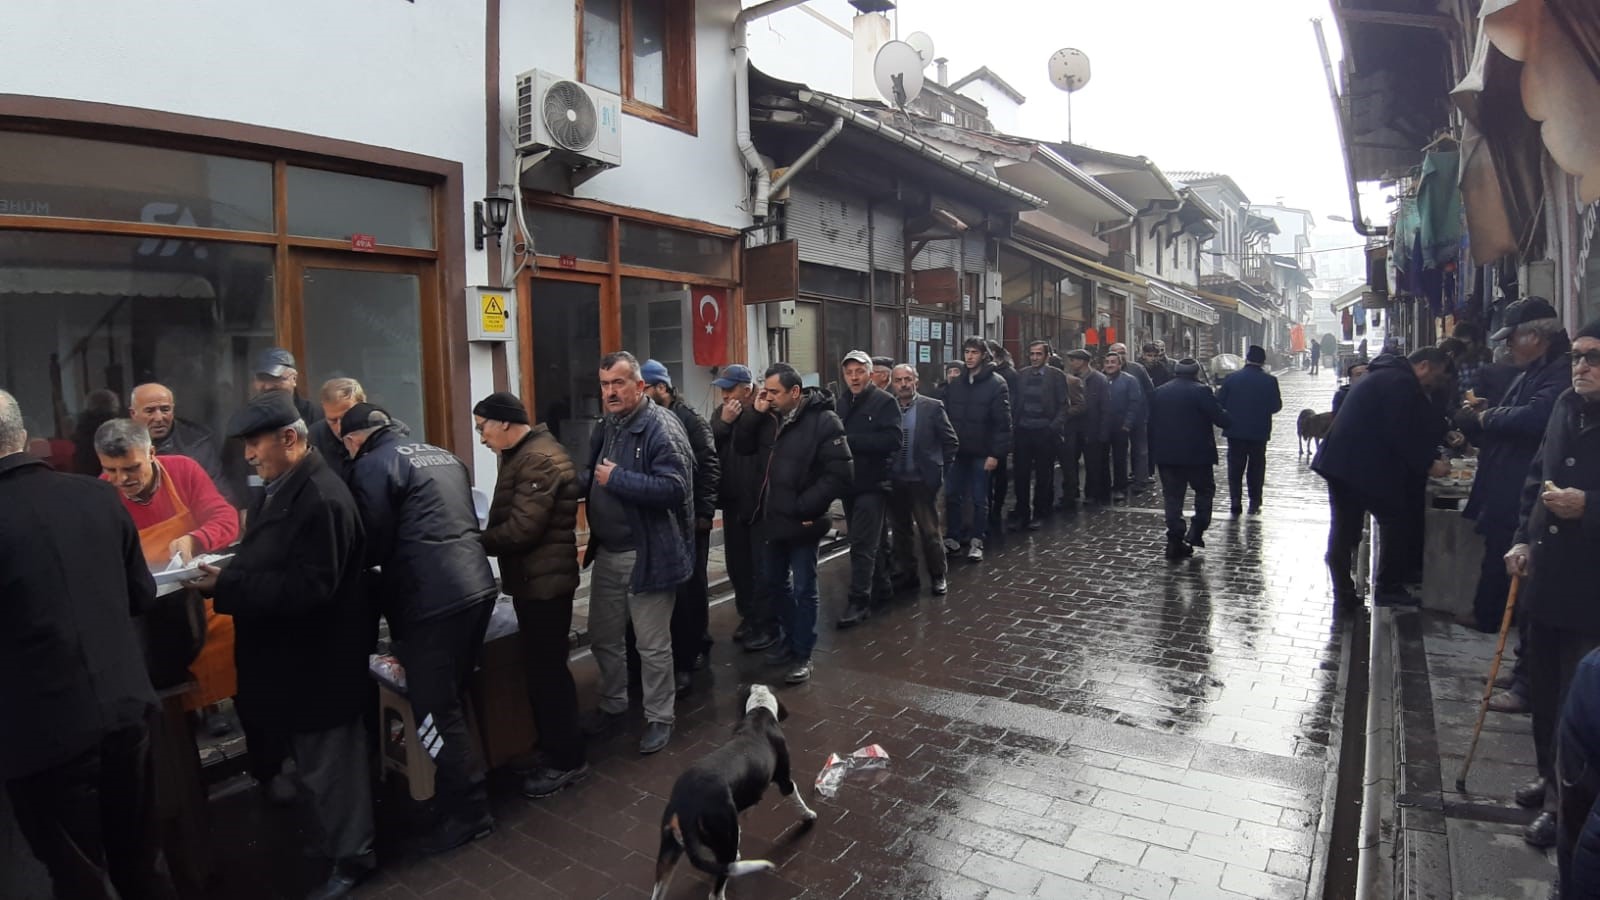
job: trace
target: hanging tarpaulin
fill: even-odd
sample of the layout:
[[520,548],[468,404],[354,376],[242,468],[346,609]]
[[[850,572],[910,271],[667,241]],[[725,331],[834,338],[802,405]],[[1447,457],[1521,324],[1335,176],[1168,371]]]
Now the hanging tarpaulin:
[[1458,186],[1460,155],[1458,151],[1430,151],[1424,158],[1416,201],[1416,213],[1420,230],[1422,258],[1425,267],[1440,267],[1455,260],[1459,251],[1461,211],[1461,196]]
[[1290,326],[1289,332],[1290,348],[1291,353],[1299,353],[1307,351],[1307,346],[1304,325],[1300,323],[1295,323]]

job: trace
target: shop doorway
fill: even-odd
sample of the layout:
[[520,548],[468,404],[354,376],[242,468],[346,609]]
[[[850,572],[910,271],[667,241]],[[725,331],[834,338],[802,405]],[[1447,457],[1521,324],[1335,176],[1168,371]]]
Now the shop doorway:
[[557,279],[541,277],[531,280],[531,302],[520,341],[527,350],[524,360],[525,370],[532,387],[530,410],[535,422],[545,422],[575,461],[587,459],[589,437],[602,415],[597,366],[602,354],[602,308],[608,286],[606,279],[577,277]]
[[432,263],[401,259],[350,259],[350,255],[296,252],[291,260],[291,290],[297,292],[296,301],[288,306],[298,319],[285,333],[299,333],[302,370],[308,377],[302,392],[315,401],[321,384],[332,377],[353,377],[362,383],[369,400],[406,424],[417,439],[429,434],[430,425],[442,432],[449,426],[428,412],[424,376],[424,308],[431,308]]

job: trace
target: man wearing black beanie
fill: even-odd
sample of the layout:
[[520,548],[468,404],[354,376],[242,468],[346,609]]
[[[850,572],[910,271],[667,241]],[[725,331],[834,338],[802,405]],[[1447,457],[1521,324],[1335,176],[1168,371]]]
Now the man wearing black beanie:
[[486,552],[499,560],[502,591],[510,595],[517,615],[530,701],[545,765],[525,775],[522,792],[532,798],[546,797],[578,781],[588,773],[584,741],[580,731],[576,687],[568,665],[570,631],[579,576],[576,535],[578,490],[574,465],[564,447],[543,423],[532,427],[521,400],[508,392],[497,392],[481,400],[473,409],[474,425],[483,445],[499,454],[500,464],[487,522],[479,538]]

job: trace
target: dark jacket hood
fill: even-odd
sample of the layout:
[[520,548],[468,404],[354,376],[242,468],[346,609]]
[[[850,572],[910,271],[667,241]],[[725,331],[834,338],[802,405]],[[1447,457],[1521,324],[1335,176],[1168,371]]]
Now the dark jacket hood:
[[998,368],[990,356],[985,355],[976,370],[964,370],[963,374],[963,378],[972,383],[985,379],[989,375],[998,371]]
[[1368,374],[1381,369],[1403,369],[1414,374],[1411,364],[1408,359],[1397,354],[1381,354],[1371,360],[1368,366]]

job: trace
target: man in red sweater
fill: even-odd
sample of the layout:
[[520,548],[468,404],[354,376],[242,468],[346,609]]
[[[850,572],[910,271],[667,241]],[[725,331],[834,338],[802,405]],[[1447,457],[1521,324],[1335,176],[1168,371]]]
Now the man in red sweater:
[[[198,555],[220,551],[239,539],[238,512],[224,499],[200,463],[184,455],[157,456],[147,427],[130,419],[113,419],[98,427],[93,442],[103,470],[102,478],[116,486],[139,534],[142,552],[153,570],[164,569],[175,553],[186,562]],[[206,726],[217,737],[231,730],[231,724],[214,706],[238,692],[234,663],[234,633],[232,617],[215,613],[211,600],[206,600],[206,639],[202,649],[189,668],[199,687],[184,696],[184,707],[191,711],[206,709]]]
[[215,552],[232,544],[239,535],[238,513],[220,494],[209,476],[197,461],[182,455],[155,456],[152,439],[146,427],[129,419],[114,419],[101,425],[95,435],[95,448],[103,470],[102,478],[116,486],[138,530],[145,557],[155,568],[164,568],[175,553],[186,561],[201,553]]

